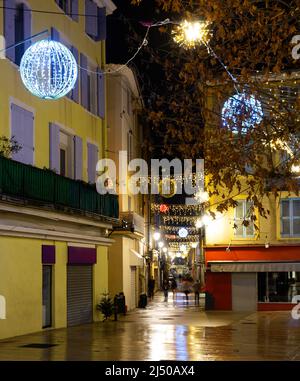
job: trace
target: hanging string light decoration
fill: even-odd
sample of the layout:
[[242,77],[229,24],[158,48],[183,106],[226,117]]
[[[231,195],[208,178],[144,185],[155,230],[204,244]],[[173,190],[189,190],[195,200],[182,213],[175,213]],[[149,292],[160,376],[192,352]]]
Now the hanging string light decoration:
[[240,129],[244,135],[248,130],[261,122],[263,117],[263,112],[261,102],[252,95],[245,93],[238,93],[228,99],[224,104],[222,111],[222,117],[223,125],[231,129],[233,133],[238,133]]
[[161,204],[159,207],[160,214],[161,213],[167,213],[169,211],[169,207],[165,204]]
[[184,238],[186,238],[188,235],[188,230],[185,228],[180,228],[178,232],[179,237]]
[[25,86],[31,93],[39,98],[53,100],[63,97],[73,89],[77,80],[78,72],[76,60],[70,50],[65,46],[59,42],[50,40],[41,40],[30,46],[25,52],[21,60],[20,69],[21,78]]
[[165,198],[170,198],[174,196],[176,194],[177,190],[177,183],[173,178],[167,177],[165,178],[164,178],[159,181],[159,193]]
[[179,215],[194,215],[201,212],[203,206],[199,205],[195,205],[177,204],[170,204],[165,206],[169,207],[167,211],[163,206],[165,204],[160,204],[152,203],[151,206],[151,210],[153,213],[157,213],[162,212],[162,209],[164,209],[164,213],[174,214]]
[[185,20],[179,24],[173,32],[173,38],[175,42],[185,49],[194,48],[198,45],[202,44],[206,44],[209,42],[210,38],[209,22],[205,21],[189,21]]
[[[166,233],[173,234],[177,234],[178,236],[178,232],[182,227],[183,226],[167,225],[161,225],[160,224],[159,229],[166,232]],[[188,231],[189,235],[194,234],[196,234],[198,230],[193,226],[185,226],[185,227]]]

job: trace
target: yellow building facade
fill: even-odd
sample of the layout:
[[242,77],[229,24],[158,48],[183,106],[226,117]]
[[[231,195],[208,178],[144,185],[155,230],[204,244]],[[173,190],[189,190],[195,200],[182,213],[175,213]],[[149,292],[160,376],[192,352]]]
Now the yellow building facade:
[[[138,307],[139,295],[146,291],[146,265],[145,261],[146,247],[146,228],[144,211],[145,211],[144,195],[131,193],[128,186],[126,192],[121,192],[118,186],[119,197],[121,226],[115,228],[111,236],[115,242],[109,248],[109,290],[112,297],[123,291],[128,311]],[[107,83],[108,111],[108,130],[109,158],[116,164],[117,185],[121,183],[121,178],[125,171],[124,166],[127,167],[131,160],[142,158],[143,130],[139,118],[143,106],[137,80],[134,73],[130,68],[111,64],[106,68],[116,73],[109,76]],[[128,179],[131,174],[128,170]]]
[[[258,212],[247,199],[248,195],[235,189],[230,194],[223,188],[219,194],[225,194],[225,198],[232,196],[237,203],[236,207],[222,213],[216,212],[216,207],[223,199],[215,196],[210,199],[211,208],[216,214],[216,218],[207,222],[205,229],[205,239],[204,248],[206,268],[206,290],[212,297],[213,301],[212,308],[217,309],[240,311],[273,310],[291,310],[296,302],[296,297],[300,292],[300,234],[299,215],[300,199],[298,195],[283,190],[279,192],[277,198],[272,192],[262,198],[262,203],[265,210],[270,213],[266,217],[260,216]],[[298,74],[294,73],[289,81],[280,77],[269,81],[269,86],[275,88],[279,98],[281,93],[286,93],[287,89],[293,94],[293,99],[297,99],[298,89]],[[221,104],[213,105],[212,97],[209,97],[211,109],[215,109],[219,115]],[[278,161],[281,153],[274,150],[274,159]],[[255,223],[250,219],[253,214],[257,217]],[[241,178],[241,189],[247,188],[243,184],[243,178]],[[217,124],[212,123],[211,128],[216,128]],[[283,86],[285,90],[281,90]]]
[[95,185],[97,160],[106,155],[107,145],[106,87],[105,76],[101,74],[105,65],[106,16],[112,13],[116,8],[110,0],[23,1],[11,0],[4,2],[4,8],[0,12],[0,29],[8,47],[43,31],[49,31],[33,39],[31,43],[44,38],[51,38],[69,47],[78,63],[78,79],[75,88],[66,96],[57,100],[43,100],[32,95],[23,85],[19,71],[20,58],[29,44],[9,49],[0,61],[1,71],[0,112],[0,134],[16,141],[21,148],[19,152],[13,152],[10,158],[0,157],[0,216],[0,293],[1,297],[0,312],[0,339],[47,329],[63,327],[100,320],[102,315],[95,308],[103,293],[108,292],[108,247],[114,242],[107,236],[113,223],[118,217],[118,201],[116,197],[98,195]]

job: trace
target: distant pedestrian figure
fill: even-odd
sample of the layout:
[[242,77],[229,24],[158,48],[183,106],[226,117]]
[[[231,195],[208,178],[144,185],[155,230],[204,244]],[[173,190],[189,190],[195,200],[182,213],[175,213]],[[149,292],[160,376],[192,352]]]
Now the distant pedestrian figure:
[[150,300],[153,300],[154,295],[155,281],[153,277],[150,277],[148,281],[148,296]]
[[190,285],[188,281],[186,280],[185,279],[182,283],[182,289],[185,295],[186,300],[187,304],[189,302],[189,298],[188,296],[190,292]]
[[196,280],[194,284],[193,285],[193,289],[195,297],[195,304],[198,305],[199,305],[199,297],[201,288],[201,284],[200,284],[199,280]]
[[169,283],[167,279],[166,278],[163,282],[163,287],[164,297],[164,301],[167,302],[168,300],[168,299]]
[[173,299],[175,299],[177,287],[177,283],[175,279],[176,278],[172,278],[171,283],[171,289],[173,293]]

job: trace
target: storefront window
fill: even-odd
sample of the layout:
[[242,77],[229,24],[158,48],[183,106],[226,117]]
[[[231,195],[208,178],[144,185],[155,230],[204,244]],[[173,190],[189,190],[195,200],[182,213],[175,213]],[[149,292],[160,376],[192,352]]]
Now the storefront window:
[[258,274],[258,302],[291,302],[294,295],[300,295],[300,272],[263,272]]

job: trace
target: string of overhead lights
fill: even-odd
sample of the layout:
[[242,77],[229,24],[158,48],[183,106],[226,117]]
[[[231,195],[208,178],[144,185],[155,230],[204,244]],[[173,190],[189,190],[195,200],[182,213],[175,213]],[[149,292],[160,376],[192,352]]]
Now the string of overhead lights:
[[177,235],[173,235],[167,234],[166,233],[165,238],[168,241],[172,241],[172,242],[176,241],[181,242],[198,241],[199,239],[199,235],[189,235],[188,237],[184,238],[178,237]]
[[174,233],[178,234],[179,230],[183,228],[185,228],[187,231],[188,229],[189,235],[190,235],[197,232],[198,230],[198,229],[192,226],[178,226],[172,225],[174,226],[164,225],[160,225],[159,228],[162,231],[164,231],[168,233]]
[[164,214],[177,213],[183,215],[192,215],[196,213],[200,213],[202,211],[203,207],[200,205],[194,205],[176,204],[166,205],[167,209],[162,211],[162,206],[164,206],[164,204],[151,204],[151,211],[155,213],[166,213]]
[[[188,42],[187,46],[194,46],[196,42],[202,42],[208,49],[218,60],[234,82],[235,85],[237,82],[236,78],[231,74],[226,65],[222,61],[219,56],[218,57],[209,44],[209,37],[210,33],[207,22],[195,22],[195,25],[192,25],[186,21],[180,23],[166,19],[158,22],[140,22],[143,26],[147,28],[144,38],[134,54],[126,63],[113,70],[109,69],[108,71],[97,72],[78,65],[78,68],[101,77],[106,74],[113,74],[121,71],[137,56],[142,48],[148,44],[147,38],[150,28],[157,27],[169,24],[173,24],[177,25],[178,30],[172,32],[175,35],[174,40],[178,42],[182,45],[185,38]],[[40,13],[58,15],[65,15],[64,11],[52,11],[33,9],[26,9],[23,10],[36,13]],[[75,16],[90,17],[99,17],[96,15],[92,15],[84,13],[71,13]],[[197,27],[198,39],[194,41],[194,37],[186,38],[193,35],[195,27]],[[1,9],[17,10],[17,7],[0,6]],[[177,37],[180,35],[181,37],[180,42]],[[282,94],[286,93],[282,89]],[[285,101],[283,98],[282,100],[283,104]],[[297,95],[296,91],[293,95]],[[259,74],[259,71],[255,72]]]
[[[178,24],[168,19],[164,19],[166,20],[151,23],[147,23],[139,22],[147,28],[143,39],[141,44],[140,44],[135,52],[124,64],[120,65],[117,69],[113,70],[109,69],[110,70],[100,72],[96,71],[90,70],[78,64],[77,65],[79,69],[83,70],[100,77],[107,74],[113,74],[117,73],[121,71],[131,63],[139,53],[144,46],[147,46],[148,42],[147,38],[151,28],[158,27],[169,24]],[[29,12],[45,14],[60,15],[64,16],[70,13],[67,13],[56,11],[39,10],[37,9],[24,8],[24,12]],[[98,18],[98,15],[95,15],[83,13],[77,13],[71,12],[70,15],[75,16],[81,17],[85,17]],[[32,38],[28,38],[13,45],[8,48],[2,49],[2,52],[12,48],[21,44],[27,41]],[[0,9],[12,10],[16,11],[18,9],[15,7],[11,7],[2,5],[4,6],[0,6]]]
[[162,216],[162,217],[164,224],[170,223],[175,224],[192,224],[200,217],[198,216]]

